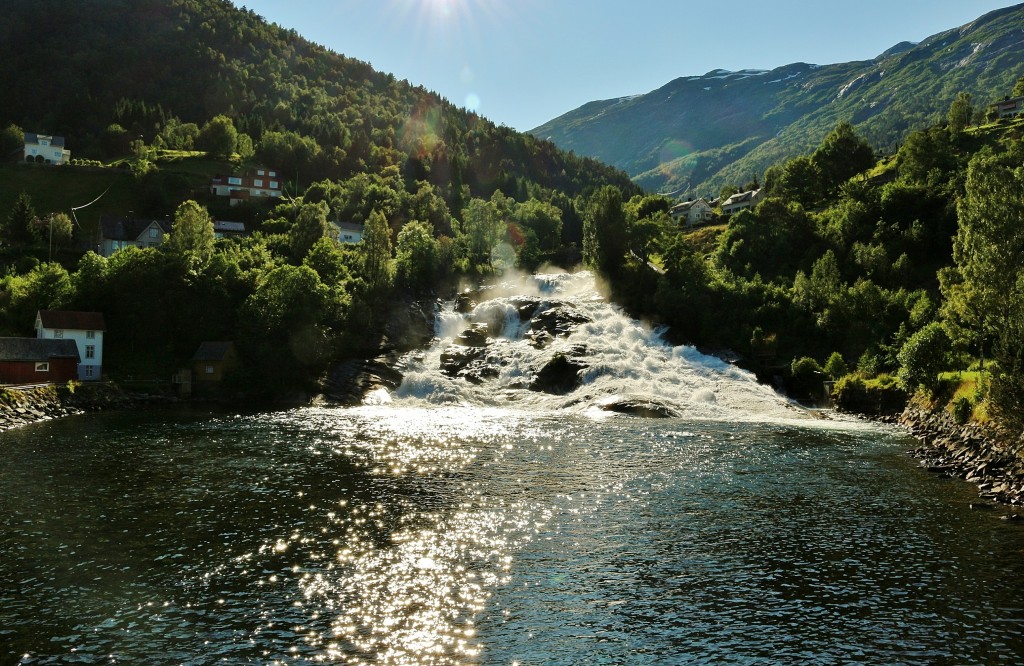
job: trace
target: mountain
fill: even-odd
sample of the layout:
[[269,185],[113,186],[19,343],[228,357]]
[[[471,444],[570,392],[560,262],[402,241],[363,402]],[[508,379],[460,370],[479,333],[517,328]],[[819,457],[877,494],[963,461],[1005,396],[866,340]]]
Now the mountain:
[[628,172],[640,186],[660,192],[710,194],[726,183],[741,184],[761,175],[768,166],[811,151],[840,120],[848,120],[879,152],[891,152],[908,133],[940,122],[959,91],[969,92],[981,112],[986,104],[1007,94],[1024,71],[1024,4],[991,12],[966,25],[933,36],[918,44],[902,42],[871,60],[821,66],[799,62],[771,70],[711,71],[704,75],[679,78],[647,94],[589,103],[530,131],[564,149],[601,160]]

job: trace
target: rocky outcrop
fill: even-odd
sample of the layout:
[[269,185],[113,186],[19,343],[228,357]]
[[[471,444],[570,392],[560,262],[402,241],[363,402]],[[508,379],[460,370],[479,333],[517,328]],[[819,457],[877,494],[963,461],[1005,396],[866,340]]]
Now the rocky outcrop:
[[133,402],[116,385],[104,383],[102,384],[85,384],[49,385],[25,389],[11,388],[0,389],[0,432],[29,424],[82,413],[88,411],[96,411],[129,407]]
[[618,396],[614,399],[603,403],[599,405],[601,410],[631,415],[646,418],[680,418],[684,414],[677,408],[667,403],[649,397],[629,396]]
[[545,333],[553,337],[566,337],[582,324],[591,322],[590,318],[564,303],[560,303],[535,314],[531,321],[529,337]]
[[500,373],[500,361],[493,360],[489,357],[486,345],[474,345],[456,344],[450,346],[442,353],[440,361],[440,368],[443,373],[452,378],[462,378],[474,384],[481,384],[485,380],[497,377]]
[[960,478],[977,485],[981,498],[992,502],[1024,507],[1024,442],[1020,436],[1004,429],[972,424],[959,425],[944,411],[927,411],[909,406],[900,417],[900,423],[921,442],[921,446],[911,452],[931,471],[954,478]]
[[362,403],[364,396],[378,389],[394,390],[402,381],[402,373],[395,367],[397,363],[396,353],[392,352],[370,359],[351,359],[333,366],[322,383],[322,397],[339,404],[348,405],[357,405]]
[[582,382],[581,372],[588,366],[578,359],[587,353],[584,347],[576,346],[568,353],[557,353],[538,371],[534,379],[529,386],[530,390],[554,394],[563,394],[568,393],[579,387]]
[[384,336],[380,346],[382,350],[393,350],[404,352],[423,347],[433,339],[435,316],[439,306],[435,301],[417,301],[392,309],[384,328]]

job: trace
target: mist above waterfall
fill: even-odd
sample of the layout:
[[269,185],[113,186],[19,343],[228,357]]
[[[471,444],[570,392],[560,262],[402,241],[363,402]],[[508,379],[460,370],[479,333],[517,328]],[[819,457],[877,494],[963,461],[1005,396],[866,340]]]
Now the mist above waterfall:
[[688,346],[672,346],[663,339],[662,332],[632,318],[607,301],[597,280],[590,272],[539,274],[519,277],[466,293],[446,304],[435,320],[436,338],[430,348],[404,358],[404,381],[388,400],[404,403],[515,407],[534,410],[621,411],[649,415],[721,419],[792,418],[802,413],[785,399],[757,381],[752,374]]

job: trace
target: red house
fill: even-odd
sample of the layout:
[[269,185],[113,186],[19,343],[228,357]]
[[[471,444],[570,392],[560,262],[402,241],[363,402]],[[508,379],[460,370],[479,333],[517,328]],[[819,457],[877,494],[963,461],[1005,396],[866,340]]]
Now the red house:
[[71,339],[56,339],[22,338],[0,338],[0,383],[13,384],[29,384],[53,382],[65,382],[78,378],[78,366],[80,358],[76,342]]

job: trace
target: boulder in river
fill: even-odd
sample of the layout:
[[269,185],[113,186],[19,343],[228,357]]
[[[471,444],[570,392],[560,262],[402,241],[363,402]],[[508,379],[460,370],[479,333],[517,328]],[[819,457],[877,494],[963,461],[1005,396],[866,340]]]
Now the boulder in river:
[[646,418],[678,418],[683,415],[679,409],[665,402],[646,396],[616,396],[616,397],[599,405],[602,410],[631,415]]
[[557,353],[540,369],[530,386],[530,390],[555,394],[569,393],[578,387],[582,382],[581,372],[587,368],[586,364],[563,353]]

